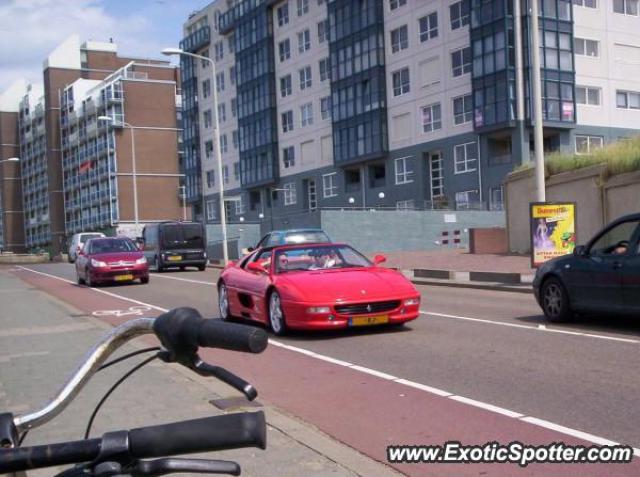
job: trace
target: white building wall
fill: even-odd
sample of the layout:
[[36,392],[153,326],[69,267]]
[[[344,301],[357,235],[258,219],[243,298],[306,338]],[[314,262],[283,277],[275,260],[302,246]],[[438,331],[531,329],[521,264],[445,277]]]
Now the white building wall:
[[[333,164],[331,118],[321,119],[321,98],[330,96],[330,78],[320,82],[320,60],[329,57],[329,45],[328,38],[320,44],[318,34],[318,23],[327,18],[327,5],[318,5],[317,0],[308,0],[309,11],[298,17],[296,0],[288,0],[274,5],[273,13],[276,90],[277,95],[279,158],[279,168],[281,177],[308,171]],[[307,66],[311,66],[312,74],[312,86],[301,91],[299,70]],[[301,105],[311,103],[313,111],[313,125],[301,126]],[[309,28],[311,48],[301,53],[299,52],[298,33]],[[282,113],[290,110],[293,112],[294,131],[283,133],[282,122]],[[295,166],[285,168],[283,161],[283,149],[292,146],[295,150]],[[280,79],[291,74],[292,94],[283,99],[281,95]],[[291,57],[282,63],[279,58],[279,43],[289,38]],[[288,3],[289,23],[279,27],[277,15],[278,8]]]
[[[466,74],[459,77],[453,77],[451,63],[451,52],[455,50],[469,45],[469,26],[451,30],[448,6],[455,2],[451,0],[409,0],[405,5],[392,11],[389,2],[385,2],[385,58],[387,74],[387,95],[389,130],[389,148],[392,150],[464,133],[472,131],[473,127],[471,122],[454,127],[453,98],[471,93],[471,74]],[[441,103],[442,129],[425,133],[422,126],[422,107],[436,103]],[[438,23],[438,36],[420,43],[419,18],[437,11]],[[394,98],[393,83],[393,73],[405,67],[409,67],[410,75],[410,92]],[[403,25],[408,25],[408,48],[392,54],[391,32]]]
[[640,28],[640,17],[613,13],[613,1],[598,0],[596,9],[574,5],[574,37],[599,41],[599,57],[576,56],[576,86],[585,86],[601,88],[600,105],[577,105],[577,119],[579,125],[622,128],[640,128],[640,110],[621,109],[616,107],[616,91],[620,90],[640,92],[640,36],[638,32]]

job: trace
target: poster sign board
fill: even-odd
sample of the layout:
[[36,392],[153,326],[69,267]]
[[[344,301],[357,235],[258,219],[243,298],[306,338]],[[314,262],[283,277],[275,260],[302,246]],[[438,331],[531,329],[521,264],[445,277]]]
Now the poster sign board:
[[530,203],[530,226],[531,248],[532,267],[537,268],[550,259],[572,253],[576,243],[576,203],[550,203]]

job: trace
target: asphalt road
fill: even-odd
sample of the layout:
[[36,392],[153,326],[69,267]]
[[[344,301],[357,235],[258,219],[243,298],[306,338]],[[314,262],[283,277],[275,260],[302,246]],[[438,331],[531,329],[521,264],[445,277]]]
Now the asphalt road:
[[[640,395],[640,379],[637,371],[640,366],[640,322],[622,318],[606,317],[584,318],[580,323],[565,325],[547,325],[532,295],[441,287],[420,286],[423,315],[400,332],[384,328],[328,333],[299,333],[279,341],[290,345],[389,374],[495,406],[640,448],[640,407],[637,400]],[[216,316],[217,302],[214,284],[220,272],[211,269],[204,272],[184,272],[153,274],[149,285],[110,286],[101,288],[111,293],[161,307],[194,306],[206,316]],[[76,279],[73,266],[66,264],[47,264],[28,267],[71,280]]]

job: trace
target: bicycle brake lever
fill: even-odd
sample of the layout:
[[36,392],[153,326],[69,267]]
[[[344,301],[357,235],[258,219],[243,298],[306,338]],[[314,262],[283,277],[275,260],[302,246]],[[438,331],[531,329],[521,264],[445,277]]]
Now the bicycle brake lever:
[[228,461],[196,459],[166,458],[152,460],[138,461],[131,467],[127,469],[127,473],[133,477],[155,477],[173,473],[184,472],[208,474],[221,474],[239,476],[241,473],[241,468],[236,462]]
[[197,356],[196,356],[190,368],[202,376],[212,376],[217,378],[234,388],[243,393],[249,401],[253,401],[258,395],[257,391],[251,384],[227,370],[221,367],[211,365],[203,361]]

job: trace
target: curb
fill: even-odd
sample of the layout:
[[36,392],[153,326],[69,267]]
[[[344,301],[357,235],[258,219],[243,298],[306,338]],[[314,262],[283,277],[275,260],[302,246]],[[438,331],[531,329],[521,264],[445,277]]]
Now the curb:
[[517,286],[499,283],[481,283],[467,282],[452,280],[440,280],[434,279],[430,280],[410,279],[413,284],[420,285],[436,286],[460,288],[484,290],[506,292],[528,294],[533,294],[533,290],[531,287]]

